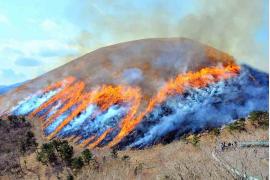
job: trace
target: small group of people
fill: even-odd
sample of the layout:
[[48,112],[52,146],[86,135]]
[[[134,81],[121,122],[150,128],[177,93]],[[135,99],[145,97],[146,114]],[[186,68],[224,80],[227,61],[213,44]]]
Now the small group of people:
[[235,142],[228,142],[230,143],[222,142],[220,144],[220,150],[223,151],[226,149],[231,148],[236,148],[237,146],[237,141],[233,141]]

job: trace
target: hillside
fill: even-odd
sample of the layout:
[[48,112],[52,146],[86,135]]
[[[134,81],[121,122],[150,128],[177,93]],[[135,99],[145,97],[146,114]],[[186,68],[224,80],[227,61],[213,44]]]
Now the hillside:
[[[268,140],[269,79],[267,74],[245,65],[238,65],[233,57],[214,48],[189,39],[181,38],[171,38],[167,39],[146,39],[117,44],[96,50],[22,85],[0,96],[0,113],[3,138],[0,142],[3,146],[1,156],[3,160],[1,166],[3,178],[45,179],[45,177],[69,179],[124,179],[128,177],[136,179],[227,179],[249,177],[268,177],[268,148],[264,147]],[[251,142],[263,141],[263,146],[241,147],[243,143]],[[5,159],[11,158],[12,154],[16,155],[17,159],[14,164]],[[24,132],[16,126],[26,126]],[[20,153],[21,149],[27,149],[29,144],[30,150]],[[15,119],[15,130],[12,124]]]
[[235,119],[243,118],[253,111],[268,111],[268,75],[245,65],[239,66],[233,57],[214,48],[189,39],[181,38],[170,38],[168,39],[146,39],[117,44],[99,49],[83,56],[67,64],[26,83],[0,97],[0,110],[3,116],[13,115],[18,116],[26,116],[32,119],[36,119],[35,128],[39,129],[40,138],[42,141],[51,140],[56,138],[65,139],[81,147],[90,149],[107,147],[121,149],[130,147],[139,149],[161,143],[169,143],[188,133],[196,133],[215,128],[230,123]]
[[[63,166],[56,166],[52,164],[44,165],[36,160],[37,153],[29,153],[22,155],[19,160],[20,164],[17,168],[17,172],[10,170],[14,173],[0,176],[1,179],[18,179],[22,178],[27,179],[65,179],[71,175],[76,179],[113,179],[111,180],[131,178],[132,179],[166,179],[170,180],[179,179],[239,179],[245,176],[265,179],[269,176],[268,172],[269,152],[268,147],[262,147],[258,146],[250,147],[241,147],[241,143],[245,142],[268,141],[268,127],[265,123],[269,122],[267,116],[256,116],[255,120],[250,117],[245,121],[239,120],[232,125],[195,135],[189,135],[179,141],[175,141],[171,144],[163,145],[160,144],[153,147],[140,150],[133,150],[129,149],[122,151],[114,152],[108,149],[97,149],[92,151],[94,156],[90,163],[83,166],[80,170],[71,171]],[[78,156],[79,151],[75,152]],[[40,141],[39,148],[42,144]],[[221,146],[224,142],[225,146]]]
[[88,88],[103,84],[119,84],[136,85],[140,87],[145,96],[149,98],[158,91],[165,81],[169,80],[170,78],[188,70],[195,71],[208,66],[222,63],[226,64],[227,58],[229,62],[233,60],[229,55],[215,49],[214,50],[218,59],[211,59],[205,50],[208,46],[192,40],[184,38],[157,38],[155,39],[150,39],[140,40],[122,43],[98,49],[74,60],[39,77],[26,83],[10,92],[4,96],[0,96],[0,104],[1,106],[0,113],[12,107],[20,100],[37,91],[46,87],[54,82],[60,81],[69,76],[73,76],[80,80],[84,81]]

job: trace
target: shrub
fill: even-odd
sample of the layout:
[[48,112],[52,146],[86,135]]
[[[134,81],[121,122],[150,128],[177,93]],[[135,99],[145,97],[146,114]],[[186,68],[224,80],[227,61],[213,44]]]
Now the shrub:
[[255,112],[251,112],[249,116],[249,118],[248,118],[252,125],[256,127],[260,127],[266,129],[269,127],[269,113],[267,112],[257,111],[253,111]]
[[[36,155],[37,160],[43,163],[43,164],[50,165],[55,168],[62,169],[58,167],[64,167],[69,168],[76,172],[81,169],[84,165],[85,164],[90,162],[90,160],[93,160],[93,156],[90,150],[86,149],[81,154],[81,156],[75,157],[74,156],[73,147],[67,142],[69,141],[56,139],[48,143],[43,144],[40,150],[40,151],[37,152],[37,157]],[[67,176],[67,178],[73,178],[73,176]]]
[[113,149],[111,152],[111,157],[115,159],[119,156],[118,155],[117,149]]
[[71,165],[72,169],[78,170],[82,168],[84,164],[83,161],[82,157],[80,156],[78,157],[76,157],[71,160]]
[[55,139],[50,142],[53,146],[54,148],[58,150],[59,148],[62,143],[62,141],[58,139]]
[[211,128],[210,134],[214,135],[215,136],[221,135],[220,134],[220,129],[218,128],[213,128],[212,130]]
[[73,180],[75,178],[71,175],[68,175],[67,178],[67,180]]
[[124,155],[122,158],[123,161],[129,160],[131,158],[127,155]]
[[62,141],[58,147],[56,148],[57,150],[57,152],[59,152],[61,159],[65,161],[66,162],[70,162],[72,158],[73,154],[73,147],[69,145],[67,141]]
[[38,146],[38,142],[37,144],[36,140],[34,136],[34,133],[30,131],[28,131],[26,135],[26,138],[24,142],[22,143],[25,144],[27,150],[28,149],[32,147],[36,148]]
[[27,134],[27,138],[29,138],[29,139],[34,137],[34,133],[30,131],[28,131]]
[[242,131],[246,131],[245,126],[245,120],[244,118],[240,118],[240,119],[235,121],[227,126],[227,127],[229,130],[230,131],[236,131],[240,132]]
[[189,144],[190,143],[195,146],[199,146],[198,145],[200,141],[199,137],[196,135],[192,135],[194,134],[190,135],[187,137],[186,136],[186,140]]
[[84,162],[85,163],[89,164],[90,160],[92,160],[93,156],[93,155],[89,149],[85,149],[81,154]]
[[54,151],[54,146],[50,143],[46,143],[42,145],[41,149],[42,150],[37,152],[37,160],[44,164],[48,165],[48,163],[55,163],[57,159],[57,157]]

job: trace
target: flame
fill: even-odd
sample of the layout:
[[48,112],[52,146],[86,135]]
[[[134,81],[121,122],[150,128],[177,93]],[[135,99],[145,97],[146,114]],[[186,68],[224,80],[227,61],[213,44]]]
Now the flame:
[[96,136],[90,136],[90,137],[83,141],[80,145],[80,147],[84,147],[93,140],[94,140]]
[[[50,86],[49,86],[43,90],[43,93],[45,93],[52,90],[59,88],[69,88],[69,84],[70,86],[76,79],[73,77],[67,77],[67,78],[60,82],[57,82],[53,84]],[[65,91],[63,90],[61,91],[55,96],[45,103],[43,104],[38,108],[30,114],[30,117],[34,117],[37,113],[44,109],[55,102],[58,99],[65,95],[64,93]]]
[[[49,118],[48,119],[45,123],[44,126],[46,126],[46,127],[53,122],[53,120],[60,116],[62,114],[74,105],[81,97],[83,89],[84,91],[85,84],[82,82],[78,82],[71,87],[63,90],[63,94],[65,94],[65,96],[63,97],[60,96],[60,98],[62,98],[64,102],[68,102],[65,105]],[[57,100],[57,99],[58,98],[54,99]]]
[[[115,146],[137,126],[147,114],[151,112],[158,105],[165,101],[170,96],[181,94],[191,88],[202,88],[208,86],[209,84],[237,76],[240,70],[240,67],[234,63],[233,57],[219,52],[213,48],[207,47],[205,51],[208,58],[213,61],[221,62],[220,66],[207,67],[195,72],[189,72],[180,74],[173,79],[171,79],[159,90],[157,94],[150,99],[145,110],[139,113],[139,108],[141,105],[142,97],[141,88],[121,85],[103,85],[99,87],[96,87],[87,92],[85,89],[85,83],[81,81],[76,81],[75,77],[69,77],[60,82],[55,83],[43,90],[43,93],[59,88],[62,88],[59,92],[46,102],[33,111],[30,115],[32,117],[36,116],[41,111],[45,110],[48,114],[54,105],[60,102],[61,106],[45,121],[43,123],[43,128],[47,127],[55,121],[59,117],[72,108],[72,110],[68,116],[56,127],[52,133],[47,136],[48,139],[52,139],[68,124],[81,113],[85,111],[89,105],[95,105],[99,107],[100,111],[94,112],[93,119],[101,113],[107,110],[112,106],[116,104],[120,104],[127,105],[129,108],[125,115],[119,123],[119,132],[107,146],[111,147]],[[99,145],[104,138],[116,128],[108,128],[99,137],[93,136],[95,135],[89,137],[81,143],[82,148],[86,146],[91,149]],[[82,136],[73,136],[71,137],[77,141],[83,138]],[[47,115],[43,115],[40,119],[45,119]],[[97,139],[93,142],[92,142],[95,138]],[[87,146],[91,142],[91,144]]]
[[109,133],[114,129],[110,128],[108,129],[94,142],[89,145],[88,144],[88,148],[92,149],[96,147]]
[[73,83],[74,81],[75,83],[76,78],[75,78],[71,76],[68,77],[64,79],[65,80],[59,81],[57,82],[52,84],[45,88],[43,92],[45,93],[52,90],[65,86],[67,86]]
[[[88,93],[83,94],[78,98],[71,99],[67,105],[62,108],[63,110],[60,109],[61,113],[57,113],[57,114],[61,114],[62,113],[70,107],[75,103],[78,103],[78,107],[74,110],[71,113],[48,137],[48,139],[52,139],[57,133],[61,131],[63,127],[64,127],[80,113],[86,109],[88,105],[93,104],[95,104],[99,106],[102,111],[106,110],[111,106],[114,104],[118,104],[125,103],[130,104],[131,111],[126,115],[126,119],[130,119],[134,114],[137,110],[140,104],[141,98],[141,94],[139,89],[137,88],[128,87],[124,86],[109,86],[105,85],[100,88],[100,89],[88,92]],[[47,128],[48,124],[48,123],[44,124]],[[53,120],[53,118],[49,118],[51,119],[49,123]],[[56,95],[57,97],[60,95]],[[94,115],[97,116],[98,114]]]
[[155,97],[151,99],[146,110],[133,120],[128,118],[123,120],[121,129],[119,133],[109,144],[110,147],[114,146],[117,144],[136,127],[138,123],[140,123],[143,117],[147,114],[152,111],[154,107],[162,102],[169,96],[178,94],[182,94],[186,89],[191,88],[201,88],[205,87],[210,84],[222,80],[230,78],[237,75],[240,69],[240,67],[236,65],[229,65],[224,68],[222,67],[219,68],[217,67],[204,68],[197,72],[190,72],[183,74],[178,75],[175,79],[169,80],[167,84],[159,91]]

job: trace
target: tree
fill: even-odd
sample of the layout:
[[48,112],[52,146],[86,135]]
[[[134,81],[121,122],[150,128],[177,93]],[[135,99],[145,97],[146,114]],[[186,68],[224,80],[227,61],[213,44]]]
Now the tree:
[[89,164],[90,160],[92,160],[93,156],[93,155],[89,149],[85,149],[81,154],[82,154],[83,161],[88,164]]
[[62,160],[68,163],[70,163],[71,159],[73,155],[73,147],[70,145],[69,145],[68,141],[64,140],[64,141],[57,139],[54,140],[50,142],[50,143],[56,151]]
[[84,164],[83,161],[82,157],[80,156],[78,157],[76,157],[71,160],[71,165],[72,169],[78,170],[82,168]]
[[51,141],[51,143],[54,147],[57,151],[62,143],[62,141],[58,139],[55,139]]
[[62,160],[64,160],[64,161],[69,163],[71,161],[73,154],[73,147],[69,145],[67,141],[62,141],[58,147],[57,150],[59,153]]
[[41,149],[42,150],[37,152],[37,160],[43,163],[44,164],[48,165],[48,163],[55,163],[57,159],[57,157],[54,151],[54,146],[50,143],[46,143],[42,145]]
[[91,152],[88,149],[83,151],[80,156],[76,157],[72,156],[74,155],[73,148],[71,145],[70,146],[68,142],[69,141],[56,139],[48,143],[43,144],[41,148],[37,153],[37,160],[43,163],[44,164],[48,165],[48,164],[54,167],[60,167],[64,166],[68,168],[71,168],[76,171],[82,168],[84,164],[85,163],[89,163],[93,156]]

